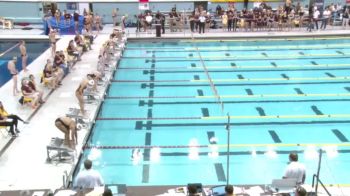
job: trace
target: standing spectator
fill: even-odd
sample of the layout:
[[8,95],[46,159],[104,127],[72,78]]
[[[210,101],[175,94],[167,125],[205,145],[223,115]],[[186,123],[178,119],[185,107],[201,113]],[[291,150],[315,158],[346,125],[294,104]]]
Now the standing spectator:
[[102,22],[101,15],[100,17],[98,13],[96,13],[94,18],[96,30],[98,34],[99,33],[102,26]]
[[11,59],[13,60],[8,61],[8,63],[7,67],[12,77],[13,81],[13,95],[16,96],[19,91],[17,85],[17,81],[18,77],[17,79],[18,71],[16,67],[17,59],[17,57],[15,56]]
[[314,8],[313,18],[316,28],[317,31],[318,29],[318,22],[320,14],[320,13],[316,6]]
[[64,16],[65,22],[65,26],[66,28],[68,23],[68,27],[70,27],[71,21],[71,17],[72,17],[70,13],[68,13],[65,9],[64,12]]
[[306,176],[306,172],[304,164],[298,162],[298,155],[295,153],[290,153],[289,155],[289,159],[290,163],[288,165],[286,169],[283,177],[284,179],[291,178],[297,179],[297,184],[303,184],[305,181]]
[[195,18],[194,11],[189,17],[190,27],[192,34],[194,32],[195,26]]
[[206,21],[206,18],[203,13],[202,13],[199,18],[199,33],[200,35],[203,31],[204,34],[205,25]]
[[79,11],[75,11],[75,12],[73,16],[75,28],[75,31],[76,33],[79,32],[79,20],[80,16],[78,12]]
[[119,9],[118,8],[114,8],[112,11],[112,18],[113,26],[117,26],[117,14]]
[[27,67],[27,60],[28,56],[26,50],[25,42],[26,41],[22,40],[21,39],[19,47],[21,55],[22,61],[22,69],[25,73],[26,72],[29,70],[25,67]]
[[349,10],[347,7],[344,11],[343,16],[342,25],[345,30],[349,25]]
[[127,15],[123,15],[121,19],[121,28],[124,33],[126,26],[126,22],[128,15],[126,14]]
[[51,54],[53,58],[56,52],[56,30],[55,30],[51,28],[49,33],[49,37],[51,48]]
[[322,21],[320,29],[326,29],[327,24],[329,20],[331,13],[328,7],[324,10],[323,15]]
[[80,188],[92,188],[103,185],[103,181],[101,176],[99,172],[93,169],[92,168],[92,161],[88,159],[84,161],[84,166],[85,170],[80,171],[77,176],[75,184],[75,187]]
[[224,31],[225,31],[228,26],[228,17],[227,12],[223,12],[225,13],[221,16],[222,20],[222,27]]

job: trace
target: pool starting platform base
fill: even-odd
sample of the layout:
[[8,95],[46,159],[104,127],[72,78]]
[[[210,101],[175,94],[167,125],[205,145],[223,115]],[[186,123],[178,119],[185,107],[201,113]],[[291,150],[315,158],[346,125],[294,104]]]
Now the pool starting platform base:
[[74,162],[74,160],[75,154],[74,156],[75,151],[72,149],[64,145],[64,139],[59,138],[55,137],[57,138],[52,138],[48,146],[47,144],[47,158],[46,162],[48,163],[52,163],[52,161],[56,161],[57,163],[64,162]]
[[89,118],[88,119],[89,114],[87,110],[84,111],[86,115],[84,116],[80,113],[80,109],[78,108],[69,108],[68,113],[66,115],[67,117],[74,118],[76,120],[80,120],[78,119],[84,120],[88,120]]

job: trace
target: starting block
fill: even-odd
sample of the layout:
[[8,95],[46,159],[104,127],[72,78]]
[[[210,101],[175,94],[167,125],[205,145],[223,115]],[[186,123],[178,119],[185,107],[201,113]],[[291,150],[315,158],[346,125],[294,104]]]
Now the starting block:
[[75,155],[75,150],[68,147],[63,144],[64,142],[64,140],[60,138],[52,138],[48,146],[47,144],[47,162],[50,163],[54,160],[58,161],[56,162],[70,161],[74,162]]
[[76,108],[69,108],[69,110],[67,114],[65,115],[68,117],[73,118],[77,120],[78,119],[88,119],[89,114],[87,110],[84,111],[86,115],[87,116],[83,116],[80,112],[80,109]]

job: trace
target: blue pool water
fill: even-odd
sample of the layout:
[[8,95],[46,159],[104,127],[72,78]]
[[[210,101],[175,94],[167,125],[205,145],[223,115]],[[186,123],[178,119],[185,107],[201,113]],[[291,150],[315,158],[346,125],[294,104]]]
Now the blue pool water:
[[[317,150],[323,149],[322,167],[320,177],[325,184],[350,184],[348,165],[350,161],[350,150],[349,146],[350,132],[349,126],[350,118],[349,98],[350,94],[350,39],[344,38],[319,39],[311,40],[263,40],[243,41],[237,40],[215,41],[129,42],[114,76],[115,81],[111,84],[83,154],[83,160],[88,157],[94,161],[94,168],[100,171],[107,184],[126,184],[130,186],[149,185],[182,185],[191,182],[200,182],[206,185],[224,184],[226,180],[227,130],[227,115],[230,115],[230,182],[234,184],[265,184],[276,178],[281,178],[288,161],[288,153],[298,151],[299,160],[305,164],[307,169],[307,183],[311,183],[312,175],[316,173],[318,160]],[[208,74],[214,86],[209,82]]]
[[[17,43],[18,45],[19,40],[17,41],[0,41],[0,54],[4,54],[0,57],[0,87],[5,84],[5,83],[11,79],[11,76],[8,71],[7,66],[8,61],[14,56],[18,56],[18,60],[16,66],[19,71],[23,70],[22,69],[22,62],[19,48],[18,46],[14,47]],[[27,63],[28,65],[50,47],[48,42],[47,40],[35,41],[28,40],[27,42],[26,40],[26,45],[28,57]],[[8,49],[12,48],[14,49],[7,51]],[[8,52],[4,53],[6,51]]]

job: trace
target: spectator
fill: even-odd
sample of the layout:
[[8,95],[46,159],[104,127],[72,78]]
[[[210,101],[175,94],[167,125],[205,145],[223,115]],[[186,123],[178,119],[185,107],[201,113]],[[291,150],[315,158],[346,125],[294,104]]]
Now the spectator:
[[64,16],[65,22],[65,26],[66,28],[68,23],[68,27],[70,27],[71,21],[71,17],[72,17],[70,13],[68,13],[65,9],[64,12]]
[[15,56],[11,59],[13,60],[8,61],[8,63],[7,67],[12,77],[13,81],[13,95],[16,96],[19,91],[17,85],[17,79],[18,71],[16,67],[17,59],[17,57]]
[[289,156],[289,160],[290,162],[287,167],[285,171],[285,173],[283,177],[284,179],[291,178],[297,179],[297,184],[303,184],[305,181],[306,175],[305,166],[301,163],[298,162],[298,155],[295,153],[290,153]]
[[[36,84],[34,75],[32,74],[30,74],[29,77],[29,85],[34,91],[38,93],[39,97],[42,97],[43,95],[43,91],[42,91],[38,89]],[[42,101],[41,99],[41,103],[44,103],[43,99]]]
[[67,50],[68,55],[70,55],[76,57],[79,62],[81,60],[80,55],[81,57],[81,52],[79,52],[79,51],[75,45],[74,46],[74,41],[72,40],[70,40],[68,45]]
[[331,13],[328,7],[323,11],[323,16],[321,25],[320,29],[326,29],[327,24],[329,20]]
[[119,9],[117,8],[115,9],[113,9],[112,12],[112,16],[113,26],[117,26],[117,14]]
[[103,181],[101,176],[99,172],[93,169],[92,168],[92,161],[88,159],[87,158],[84,162],[84,166],[85,170],[80,171],[77,176],[76,179],[75,187],[80,188],[92,188],[103,185]]
[[79,20],[80,16],[78,12],[79,11],[75,11],[75,12],[73,16],[75,28],[75,31],[76,33],[79,32]]
[[344,29],[348,29],[347,28],[349,25],[349,17],[350,13],[349,15],[349,10],[347,7],[344,11],[343,16],[342,25]]
[[33,89],[32,88],[29,83],[29,80],[25,78],[23,79],[22,80],[22,85],[21,89],[23,96],[27,98],[31,98],[31,105],[33,109],[36,109],[39,103],[44,103],[44,101],[42,99],[42,95],[41,95]]
[[225,196],[234,196],[234,189],[232,185],[229,185],[225,186],[225,194],[226,192]]
[[[30,122],[25,121],[17,115],[13,114],[9,114],[5,109],[1,101],[0,102],[0,117],[1,115],[3,119],[8,119],[13,122],[13,127],[18,134],[20,132],[18,128],[18,121],[20,121],[24,124],[28,124]],[[0,126],[2,126],[1,124]],[[13,133],[12,131],[11,133]]]
[[48,59],[43,71],[43,80],[41,82],[47,81],[48,84],[51,89],[56,89],[59,85],[59,81],[57,77],[56,76],[53,71],[53,67],[50,59]]
[[313,18],[316,28],[317,31],[318,29],[318,22],[320,14],[320,13],[316,6],[315,5],[315,9],[313,14]]
[[205,25],[206,21],[206,16],[205,18],[204,14],[201,14],[200,18],[199,16],[199,34],[203,33],[204,34]]
[[56,37],[57,31],[51,28],[50,27],[49,38],[51,45],[51,51],[52,57],[54,57],[56,50]]
[[14,130],[15,130],[14,128],[15,124],[14,121],[10,120],[5,116],[3,116],[0,112],[0,126],[10,127],[9,133],[13,136],[11,137],[15,137],[17,136]]

